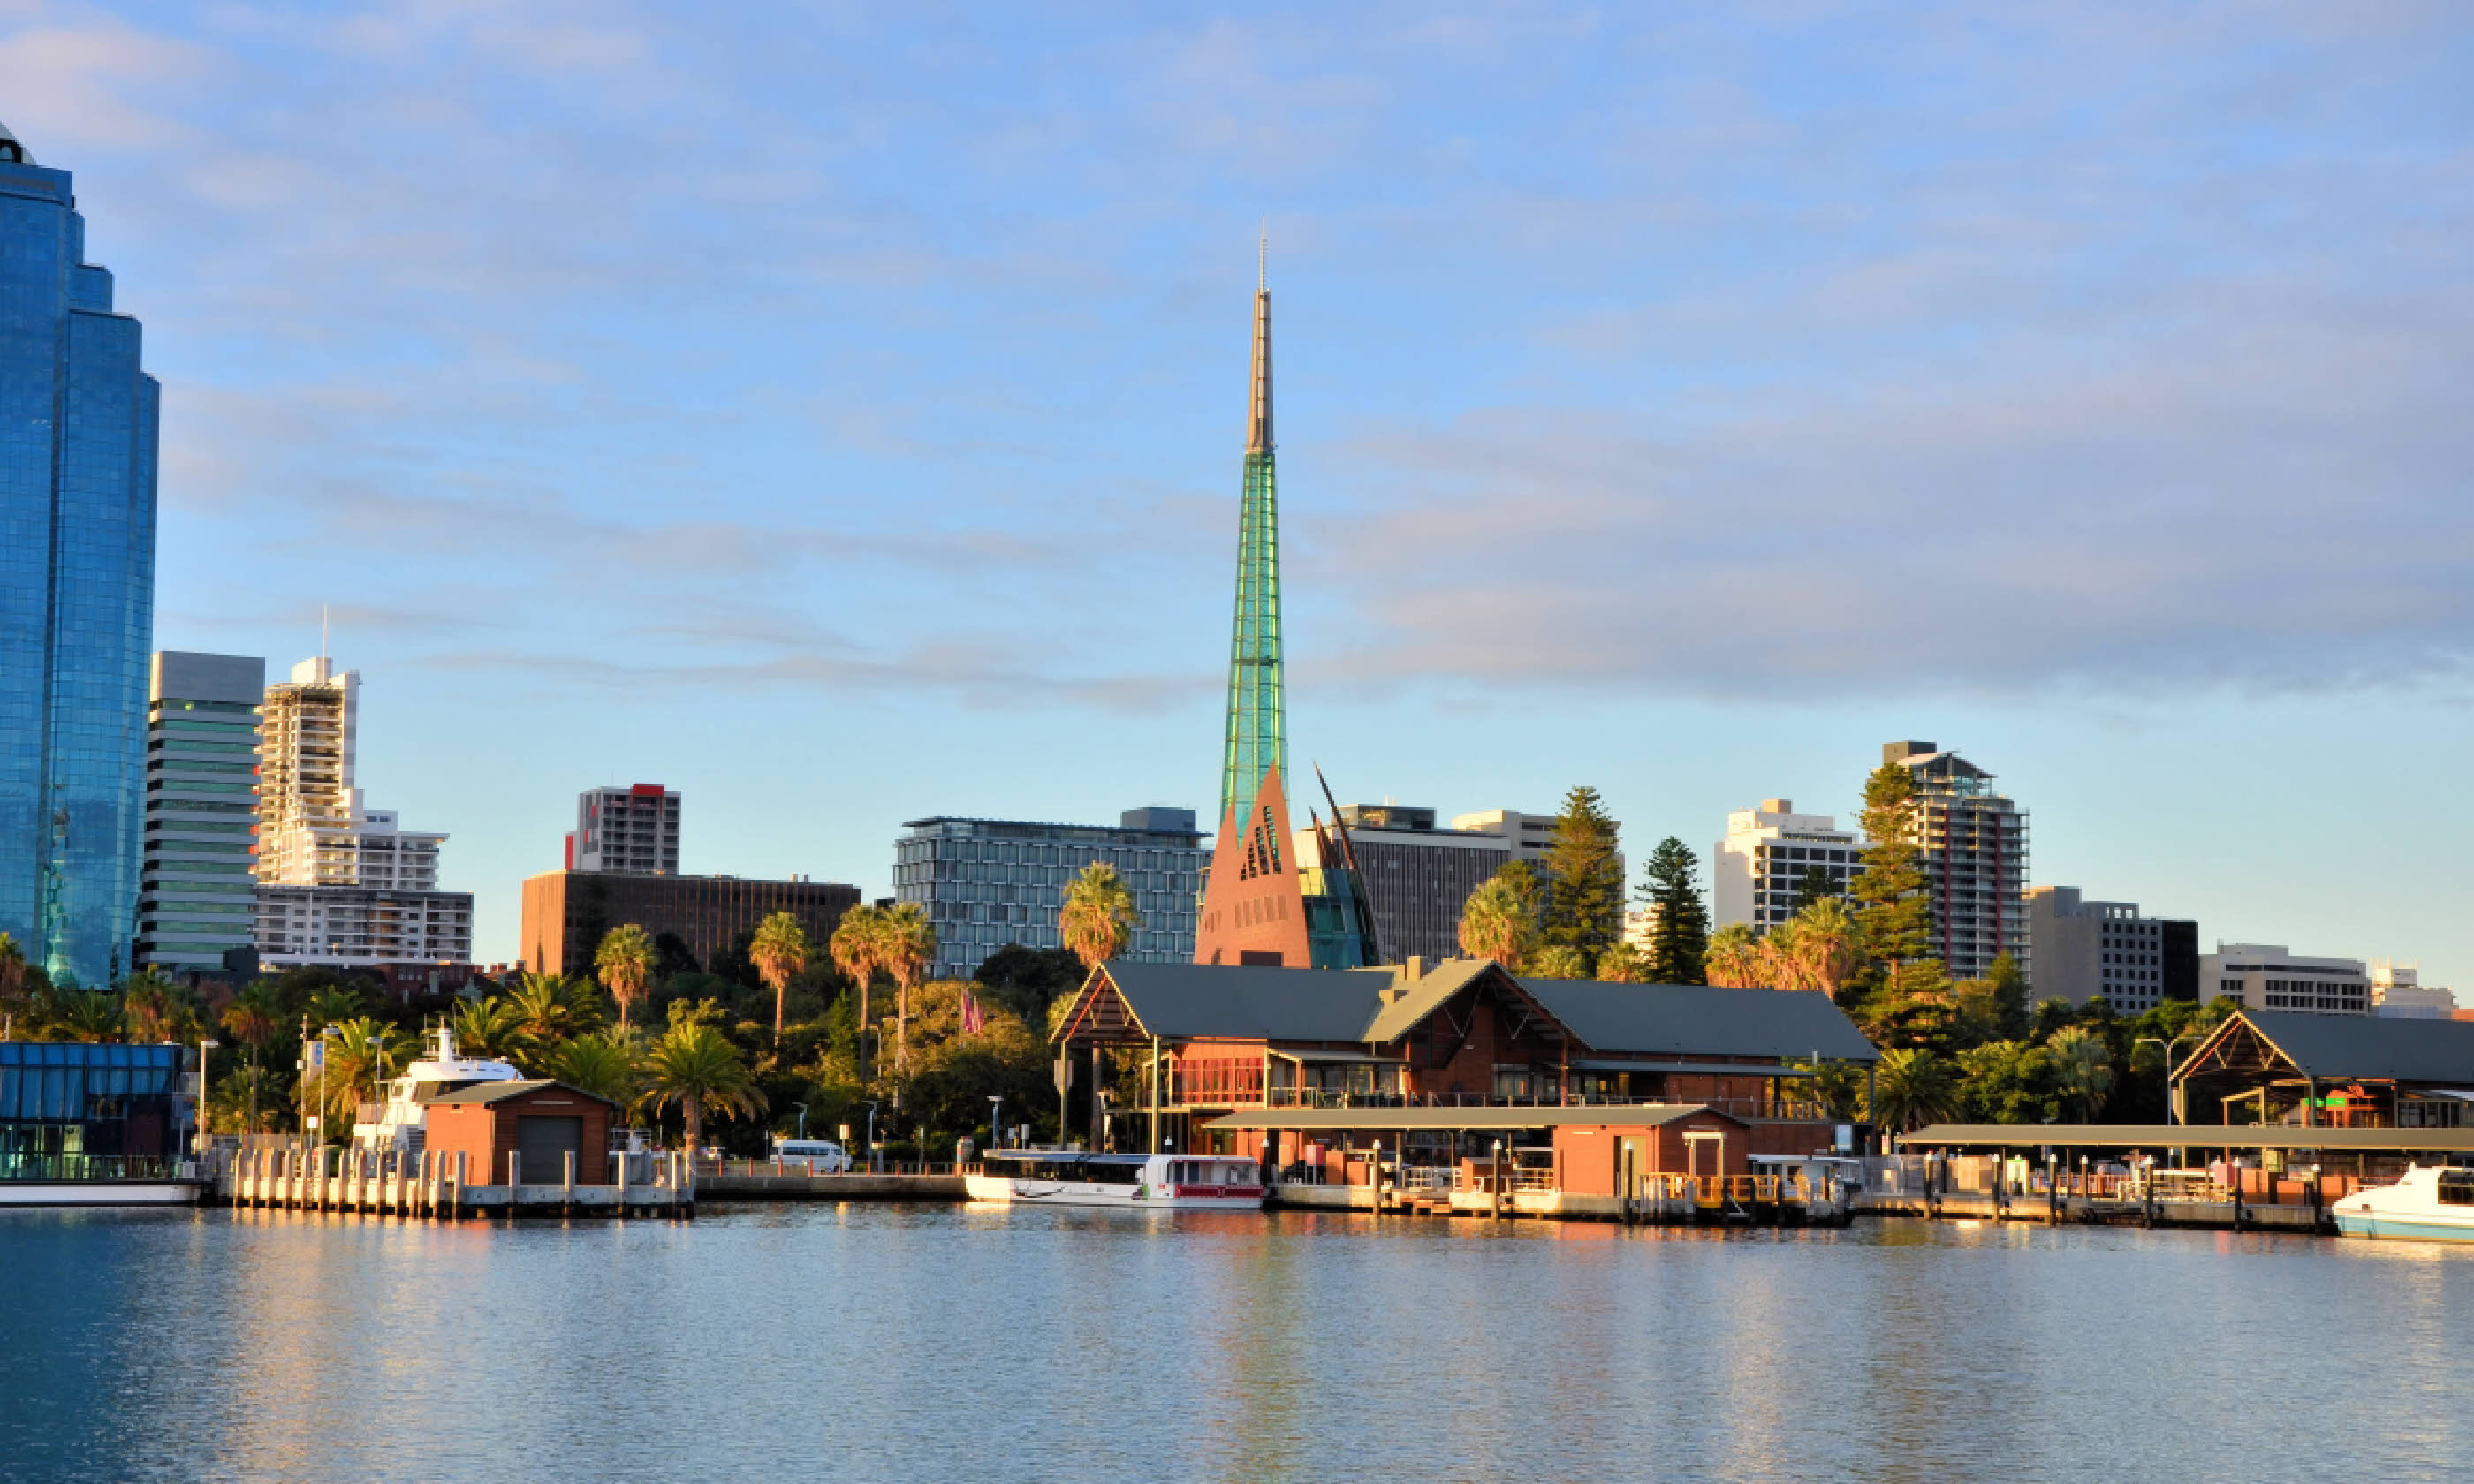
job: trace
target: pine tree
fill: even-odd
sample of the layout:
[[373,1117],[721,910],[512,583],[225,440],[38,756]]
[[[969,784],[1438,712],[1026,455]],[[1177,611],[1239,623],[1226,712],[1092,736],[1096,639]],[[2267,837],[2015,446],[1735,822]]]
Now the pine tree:
[[1678,838],[1669,836],[1657,847],[1643,867],[1643,883],[1637,898],[1654,907],[1656,914],[1648,957],[1649,983],[1698,985],[1707,982],[1706,959],[1709,944],[1709,917],[1698,882],[1698,857]]
[[1570,790],[1544,857],[1549,879],[1542,945],[1579,949],[1584,974],[1594,973],[1598,955],[1620,939],[1623,890],[1615,823],[1608,816],[1595,789],[1583,785]]
[[1860,973],[1867,989],[1892,987],[1901,980],[1903,967],[1925,958],[1931,939],[1929,909],[1915,834],[1914,779],[1907,768],[1887,761],[1867,778],[1860,819],[1867,845],[1860,856],[1863,868],[1851,882],[1849,894],[1856,902],[1861,947],[1868,966]]

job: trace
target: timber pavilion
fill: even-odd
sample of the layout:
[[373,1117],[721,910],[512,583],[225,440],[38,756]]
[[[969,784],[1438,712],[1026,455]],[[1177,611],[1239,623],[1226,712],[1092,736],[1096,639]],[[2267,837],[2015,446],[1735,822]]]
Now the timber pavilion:
[[2171,1073],[2169,1085],[2173,1106],[2183,1123],[2343,1129],[2474,1129],[2474,1021],[2244,1009],[2217,1026]]
[[1382,1141],[1406,1164],[1459,1164],[1521,1137],[1560,1152],[1594,1131],[1647,1134],[1645,1156],[1685,1139],[1718,1139],[1719,1169],[1740,1172],[1747,1155],[1810,1156],[1833,1146],[1841,1128],[1811,1089],[1817,1066],[1840,1063],[1871,1068],[1879,1053],[1828,996],[1814,993],[1515,977],[1490,961],[1410,959],[1401,966],[1347,970],[1225,965],[1100,964],[1076,996],[1055,1035],[1060,1060],[1104,1088],[1113,1057],[1140,1065],[1141,1102],[1110,1112],[1094,1099],[1092,1142],[1260,1158],[1279,1170],[1322,1164],[1325,1153]]

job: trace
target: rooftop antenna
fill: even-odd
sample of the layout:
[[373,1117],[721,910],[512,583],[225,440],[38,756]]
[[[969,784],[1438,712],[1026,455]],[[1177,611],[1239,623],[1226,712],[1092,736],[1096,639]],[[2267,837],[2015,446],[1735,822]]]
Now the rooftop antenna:
[[328,642],[329,610],[327,605],[322,604],[321,637],[319,656],[323,660],[328,658]]
[[1258,245],[1258,292],[1268,292],[1268,220],[1267,215],[1262,221]]

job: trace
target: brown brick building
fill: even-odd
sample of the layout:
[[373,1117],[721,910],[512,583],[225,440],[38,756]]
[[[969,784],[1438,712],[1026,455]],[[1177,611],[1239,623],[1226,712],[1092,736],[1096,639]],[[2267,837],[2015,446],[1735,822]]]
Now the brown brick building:
[[596,1185],[610,1183],[608,1149],[613,1104],[597,1095],[553,1081],[483,1082],[439,1096],[428,1105],[424,1122],[424,1151],[441,1155],[451,1171],[457,1155],[464,1155],[465,1181],[473,1185],[509,1184],[510,1154],[521,1156],[521,1184],[539,1185],[564,1183],[567,1154],[574,1155],[576,1185]]
[[523,885],[521,952],[523,967],[534,971],[591,976],[595,950],[609,928],[634,922],[652,935],[676,934],[701,968],[710,969],[716,957],[775,911],[788,911],[804,927],[817,957],[844,912],[859,903],[861,895],[855,886],[799,878],[784,881],[734,877],[571,872],[561,870],[529,877]]

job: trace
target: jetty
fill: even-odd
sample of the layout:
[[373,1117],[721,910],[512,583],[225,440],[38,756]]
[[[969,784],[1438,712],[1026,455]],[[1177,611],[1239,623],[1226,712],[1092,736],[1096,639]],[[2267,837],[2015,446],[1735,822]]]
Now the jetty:
[[694,1214],[697,1185],[692,1163],[682,1154],[665,1152],[611,1153],[606,1160],[611,1184],[579,1184],[576,1158],[569,1151],[554,1168],[526,1171],[521,1152],[508,1152],[500,1180],[491,1171],[476,1170],[467,1154],[293,1146],[222,1151],[210,1185],[215,1202],[236,1208],[261,1208],[454,1220],[480,1217],[686,1217]]

